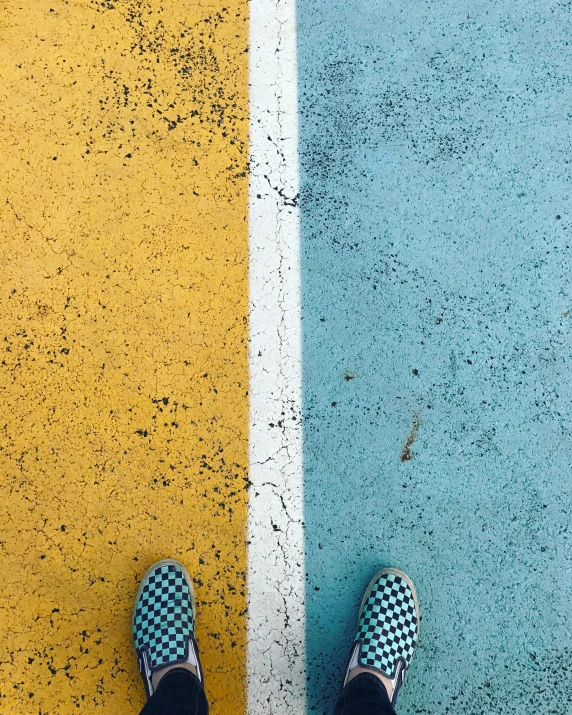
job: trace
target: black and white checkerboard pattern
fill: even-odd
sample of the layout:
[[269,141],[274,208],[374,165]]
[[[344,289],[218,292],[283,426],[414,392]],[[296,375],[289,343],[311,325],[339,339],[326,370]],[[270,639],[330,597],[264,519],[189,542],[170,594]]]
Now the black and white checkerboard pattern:
[[359,662],[363,667],[372,666],[382,671],[389,677],[393,677],[398,658],[403,658],[407,669],[408,668],[417,644],[417,618],[414,597],[406,581],[393,574],[383,574],[373,587],[360,616],[357,639],[361,640],[362,644]]
[[148,650],[151,669],[171,663],[184,661],[187,655],[187,646],[189,637],[194,631],[191,596],[184,574],[173,563],[160,567],[152,572],[142,590],[137,603],[133,625],[133,636],[137,652],[145,646]]

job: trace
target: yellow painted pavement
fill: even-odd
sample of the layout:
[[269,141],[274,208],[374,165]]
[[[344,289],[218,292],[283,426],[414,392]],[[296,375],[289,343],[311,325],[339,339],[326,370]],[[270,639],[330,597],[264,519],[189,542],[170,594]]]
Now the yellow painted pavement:
[[213,713],[239,713],[244,710],[248,377],[247,352],[247,3],[243,0],[203,2],[183,0],[5,0],[0,18],[0,354],[0,584],[0,713],[58,714],[107,712],[137,713],[144,699],[131,644],[130,616],[138,581],[154,560],[167,556],[182,559],[195,579],[199,612],[198,635]]

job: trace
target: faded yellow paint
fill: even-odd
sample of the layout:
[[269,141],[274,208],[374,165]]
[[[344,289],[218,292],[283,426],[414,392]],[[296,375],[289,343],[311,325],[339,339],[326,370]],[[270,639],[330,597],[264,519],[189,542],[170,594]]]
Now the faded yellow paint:
[[154,560],[170,555],[183,561],[195,579],[199,612],[198,634],[213,714],[244,711],[245,645],[245,536],[247,504],[247,1],[204,2],[183,0],[4,0],[0,22],[0,150],[4,163],[0,179],[0,363],[1,567],[0,713],[102,713],[137,713],[145,699],[131,644],[130,616],[138,581]]

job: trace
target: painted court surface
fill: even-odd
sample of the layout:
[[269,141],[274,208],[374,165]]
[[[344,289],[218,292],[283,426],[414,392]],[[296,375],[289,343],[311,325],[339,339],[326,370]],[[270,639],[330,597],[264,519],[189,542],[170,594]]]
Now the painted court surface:
[[363,589],[374,571],[385,564],[405,569],[416,583],[422,609],[421,644],[398,703],[400,714],[565,713],[572,709],[570,505],[572,448],[570,197],[572,183],[570,5],[564,2],[395,3],[359,0],[228,0],[213,2],[170,0],[7,0],[0,23],[0,229],[2,240],[0,294],[0,551],[0,713],[36,715],[108,712],[137,714],[145,699],[132,650],[129,619],[138,583],[152,562],[167,555],[183,560],[195,581],[199,611],[198,634],[212,713],[329,713],[334,707]]

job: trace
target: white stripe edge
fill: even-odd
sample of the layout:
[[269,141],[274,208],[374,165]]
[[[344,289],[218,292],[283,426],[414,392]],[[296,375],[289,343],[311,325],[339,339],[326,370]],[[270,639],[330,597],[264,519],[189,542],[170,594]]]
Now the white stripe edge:
[[248,532],[248,664],[247,707],[251,715],[299,714],[306,711],[303,500],[300,265],[296,27],[296,0],[250,0],[250,171],[249,220],[250,346],[250,494]]

